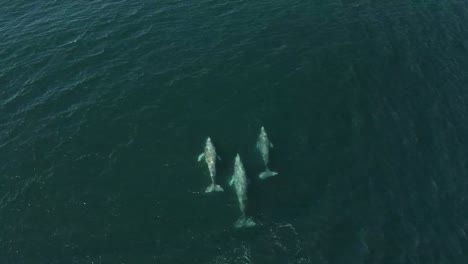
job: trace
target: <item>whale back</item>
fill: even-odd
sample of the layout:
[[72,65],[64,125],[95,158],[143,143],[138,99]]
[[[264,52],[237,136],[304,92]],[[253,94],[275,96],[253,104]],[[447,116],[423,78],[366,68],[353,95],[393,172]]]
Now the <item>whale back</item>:
[[208,166],[209,172],[210,172],[210,176],[213,177],[216,175],[216,157],[217,157],[215,148],[211,141],[212,140],[207,140],[204,151],[205,156],[205,160]]
[[267,134],[263,127],[259,135],[257,142],[257,148],[261,154],[263,160],[266,166],[268,164],[269,156],[269,149],[271,145],[271,142],[270,142]]
[[242,162],[239,156],[236,156],[233,179],[234,181],[234,186],[236,190],[237,195],[240,197],[240,196],[244,196],[246,195],[247,183],[246,175],[244,167]]

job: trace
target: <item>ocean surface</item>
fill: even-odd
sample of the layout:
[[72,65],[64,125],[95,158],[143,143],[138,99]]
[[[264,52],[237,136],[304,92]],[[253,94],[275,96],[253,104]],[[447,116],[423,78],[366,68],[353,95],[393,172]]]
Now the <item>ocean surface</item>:
[[[464,0],[334,0],[326,1],[284,0],[120,1],[100,0],[52,1],[0,0],[0,264],[118,263],[207,264],[307,264],[400,263],[423,264],[468,263],[468,2]],[[242,157],[249,181],[247,214],[257,221],[257,227],[237,229],[233,226],[240,214],[236,193],[228,184],[237,152]],[[196,162],[209,135],[219,155],[217,182],[226,190],[221,193],[204,194],[210,180],[206,165]],[[270,154],[270,167],[280,174],[263,181],[257,177],[264,167],[255,146],[260,127],[264,125],[274,146]]]

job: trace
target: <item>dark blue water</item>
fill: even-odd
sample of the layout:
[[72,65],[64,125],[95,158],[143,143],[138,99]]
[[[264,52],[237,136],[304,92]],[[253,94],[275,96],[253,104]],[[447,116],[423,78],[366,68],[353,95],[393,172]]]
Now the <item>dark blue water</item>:
[[[270,263],[326,264],[375,263],[467,263],[468,259],[468,23],[468,2],[459,0],[325,1],[280,0],[266,1],[105,1],[0,1],[0,263]],[[248,213],[260,224],[254,228],[235,229],[233,225],[240,213],[235,192],[227,185],[236,152],[241,154],[249,178]],[[218,164],[218,181],[227,191],[206,196],[204,191],[210,180],[206,168],[196,162],[207,136],[211,137],[222,160]],[[281,174],[262,182],[257,177],[264,167],[254,145],[261,125],[266,127],[274,146],[269,165]]]

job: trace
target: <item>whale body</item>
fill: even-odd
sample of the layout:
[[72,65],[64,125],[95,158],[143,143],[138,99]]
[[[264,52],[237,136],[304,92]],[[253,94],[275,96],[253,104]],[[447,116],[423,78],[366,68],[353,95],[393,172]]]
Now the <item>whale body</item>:
[[245,211],[247,203],[247,178],[244,167],[240,158],[238,153],[234,161],[234,173],[231,178],[230,185],[233,185],[237,195],[237,199],[239,202],[239,208],[241,212],[241,216],[239,218],[234,224],[235,228],[251,227],[256,225],[255,221],[251,218],[246,216]]
[[275,171],[271,171],[268,165],[269,160],[270,156],[270,148],[273,148],[273,144],[269,139],[264,127],[262,126],[260,130],[260,134],[258,136],[257,144],[257,148],[260,153],[262,156],[263,163],[265,166],[265,171],[264,171],[257,176],[262,180],[278,174],[279,173]]
[[206,189],[205,192],[209,193],[210,192],[220,192],[224,191],[222,187],[217,184],[216,183],[216,158],[218,157],[216,154],[216,150],[209,136],[206,140],[205,146],[205,150],[198,157],[198,161],[200,162],[205,159],[206,164],[210,173],[211,183]]

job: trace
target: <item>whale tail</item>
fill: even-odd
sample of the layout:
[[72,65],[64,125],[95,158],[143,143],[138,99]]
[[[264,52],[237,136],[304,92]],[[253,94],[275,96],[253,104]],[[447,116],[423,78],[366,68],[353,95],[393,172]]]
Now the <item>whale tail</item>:
[[259,174],[259,178],[262,179],[264,179],[277,175],[278,173],[279,172],[271,171],[268,169],[265,170],[265,171]]
[[206,193],[215,192],[222,192],[224,191],[222,187],[221,186],[214,183],[211,184],[211,185],[207,187],[205,191]]
[[250,217],[241,216],[234,224],[235,228],[242,228],[253,227],[257,225],[255,221]]

